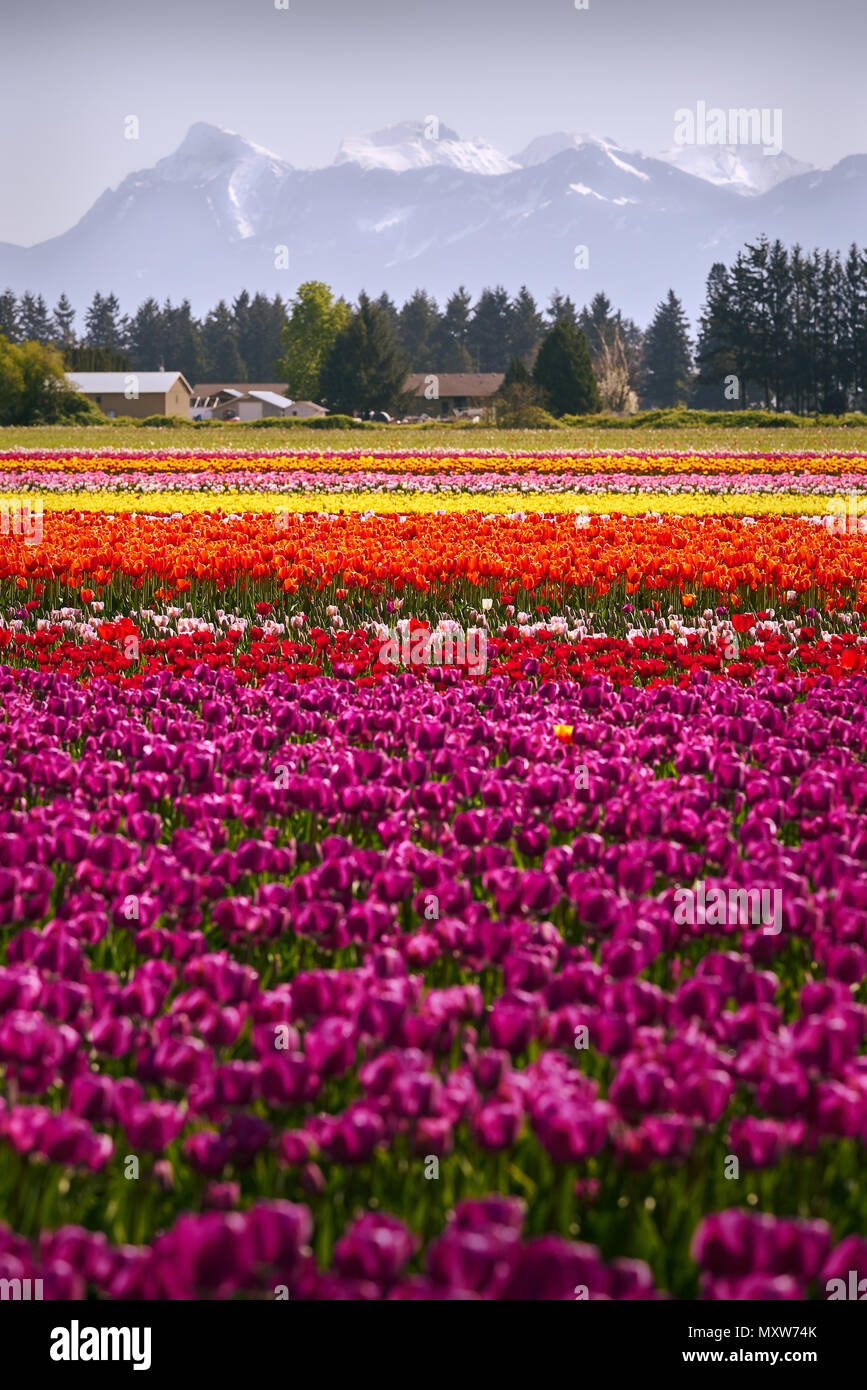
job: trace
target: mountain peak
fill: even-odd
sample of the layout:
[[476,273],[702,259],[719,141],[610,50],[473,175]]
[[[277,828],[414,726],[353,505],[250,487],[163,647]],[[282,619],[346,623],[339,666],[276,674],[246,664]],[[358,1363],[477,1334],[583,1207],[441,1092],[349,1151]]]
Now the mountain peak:
[[524,168],[533,167],[565,151],[586,148],[595,148],[606,152],[610,149],[619,152],[623,149],[618,143],[608,137],[602,138],[583,132],[572,132],[558,131],[535,138],[519,153],[512,156],[512,161]]
[[396,173],[439,165],[452,167],[468,173],[494,175],[513,171],[517,166],[502,153],[481,138],[463,140],[456,131],[431,116],[421,120],[405,120],[367,135],[350,137],[341,142],[334,165],[354,164],[366,170],[381,169]]
[[435,116],[423,120],[407,120],[391,124],[365,137],[371,144],[380,147],[389,147],[402,143],[426,139],[430,141],[443,140],[450,142],[459,142],[461,137],[455,130],[443,124]]
[[288,171],[292,166],[271,151],[250,141],[236,131],[201,121],[192,124],[181,143],[173,153],[158,162],[156,167],[163,176],[185,178],[194,173],[208,177],[224,167],[244,161],[257,160]]

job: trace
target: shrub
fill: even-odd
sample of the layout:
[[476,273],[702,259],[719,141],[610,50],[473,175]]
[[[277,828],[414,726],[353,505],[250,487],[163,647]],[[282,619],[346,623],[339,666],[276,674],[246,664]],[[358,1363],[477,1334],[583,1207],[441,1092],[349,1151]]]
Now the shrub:
[[671,428],[684,429],[712,426],[723,426],[728,429],[749,428],[806,428],[817,424],[861,423],[865,416],[828,417],[804,416],[757,409],[736,411],[709,411],[678,406],[674,407],[644,410],[629,416],[598,414],[579,415],[571,414],[561,418],[561,424],[576,427],[598,429],[667,429]]
[[63,400],[63,414],[58,421],[49,420],[44,423],[60,423],[61,421],[83,426],[102,425],[115,422],[108,419],[92,400],[80,393],[74,392],[70,398]]
[[497,429],[559,429],[564,422],[556,419],[546,410],[540,406],[534,405],[526,405],[515,409],[497,410]]

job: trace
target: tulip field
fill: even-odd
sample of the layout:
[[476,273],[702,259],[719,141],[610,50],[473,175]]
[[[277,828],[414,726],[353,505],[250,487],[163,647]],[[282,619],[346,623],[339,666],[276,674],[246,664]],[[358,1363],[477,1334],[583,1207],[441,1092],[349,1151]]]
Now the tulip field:
[[0,453],[0,1279],[41,1279],[45,1299],[538,1300],[825,1300],[867,1277],[867,524],[867,452],[381,450],[20,450]]

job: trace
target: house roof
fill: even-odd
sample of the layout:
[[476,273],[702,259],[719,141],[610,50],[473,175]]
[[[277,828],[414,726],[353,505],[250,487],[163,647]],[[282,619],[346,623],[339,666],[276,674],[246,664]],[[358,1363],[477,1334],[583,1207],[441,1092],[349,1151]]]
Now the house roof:
[[288,389],[288,383],[282,382],[220,382],[198,383],[193,386],[193,394],[197,396],[214,396],[223,391],[237,391],[239,395],[245,395],[254,391],[268,391],[284,397]]
[[86,394],[98,393],[113,394],[124,394],[130,383],[130,378],[134,378],[139,395],[163,394],[169,391],[179,379],[188,392],[192,390],[181,372],[144,372],[131,370],[124,372],[66,372],[67,380],[78,390]]
[[476,397],[493,395],[501,386],[505,378],[504,373],[413,373],[407,379],[404,390],[423,397],[432,377],[436,380],[438,397]]
[[250,390],[245,399],[254,399],[270,405],[285,409],[294,404],[291,400],[285,396],[266,390]]

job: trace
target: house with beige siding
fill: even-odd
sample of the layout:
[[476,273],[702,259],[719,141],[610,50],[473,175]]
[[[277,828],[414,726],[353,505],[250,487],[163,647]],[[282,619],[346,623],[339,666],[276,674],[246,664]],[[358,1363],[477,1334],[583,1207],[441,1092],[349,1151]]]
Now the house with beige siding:
[[109,418],[121,417],[142,418],[158,415],[189,418],[192,389],[181,372],[144,372],[128,371],[124,372],[74,372],[65,374],[71,387],[89,398]]

